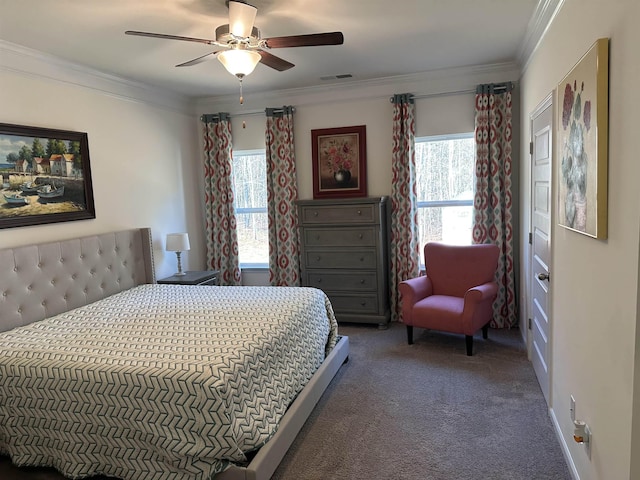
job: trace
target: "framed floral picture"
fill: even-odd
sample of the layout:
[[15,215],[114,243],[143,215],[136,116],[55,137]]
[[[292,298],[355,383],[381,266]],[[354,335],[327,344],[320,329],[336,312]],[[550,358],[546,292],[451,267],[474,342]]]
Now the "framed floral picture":
[[557,121],[558,173],[558,224],[563,227],[598,239],[607,239],[608,150],[608,38],[602,38],[597,40],[558,85],[557,92],[558,117]]
[[326,198],[365,197],[367,193],[366,170],[366,125],[312,130],[313,190],[314,199]]

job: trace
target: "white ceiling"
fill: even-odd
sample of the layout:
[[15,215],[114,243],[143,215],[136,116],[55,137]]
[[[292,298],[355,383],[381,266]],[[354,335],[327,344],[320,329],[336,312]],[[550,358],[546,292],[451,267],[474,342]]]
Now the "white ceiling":
[[[532,47],[542,5],[551,2],[544,0],[249,0],[258,10],[255,25],[260,28],[263,38],[321,32],[342,31],[345,38],[344,45],[275,49],[270,52],[295,64],[295,68],[279,73],[261,64],[244,81],[245,90],[255,92],[324,85],[331,82],[346,82],[409,74],[456,67],[521,61],[522,52]],[[215,58],[191,67],[174,66],[213,51],[213,47],[203,44],[123,35],[126,29],[212,39],[217,26],[228,22],[225,0],[0,0],[0,40],[37,50],[83,66],[128,79],[165,88],[190,97],[218,96],[237,93],[238,83]],[[353,74],[350,80],[321,80],[322,76]]]

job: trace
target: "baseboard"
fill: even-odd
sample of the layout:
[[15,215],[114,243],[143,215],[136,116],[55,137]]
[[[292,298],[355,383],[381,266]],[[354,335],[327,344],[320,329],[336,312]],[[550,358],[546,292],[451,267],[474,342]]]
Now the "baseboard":
[[549,413],[556,436],[560,444],[562,452],[570,472],[573,480],[580,480],[580,477],[577,471],[567,444],[563,435],[558,421],[553,408],[549,408]]

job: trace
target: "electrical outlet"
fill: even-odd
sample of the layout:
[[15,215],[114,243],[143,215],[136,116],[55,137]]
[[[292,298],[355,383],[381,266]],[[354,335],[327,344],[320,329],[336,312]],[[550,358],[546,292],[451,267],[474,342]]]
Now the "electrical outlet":
[[570,416],[572,421],[575,421],[576,417],[576,412],[575,399],[572,394],[570,397]]

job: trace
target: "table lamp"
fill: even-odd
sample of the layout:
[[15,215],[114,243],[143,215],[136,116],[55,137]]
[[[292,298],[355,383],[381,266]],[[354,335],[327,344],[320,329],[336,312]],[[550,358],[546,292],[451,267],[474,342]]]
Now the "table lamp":
[[177,276],[182,276],[186,273],[182,271],[181,260],[181,252],[190,250],[190,245],[188,235],[187,233],[171,233],[167,234],[166,243],[166,250],[176,252],[177,259],[177,263],[178,271],[174,274]]

